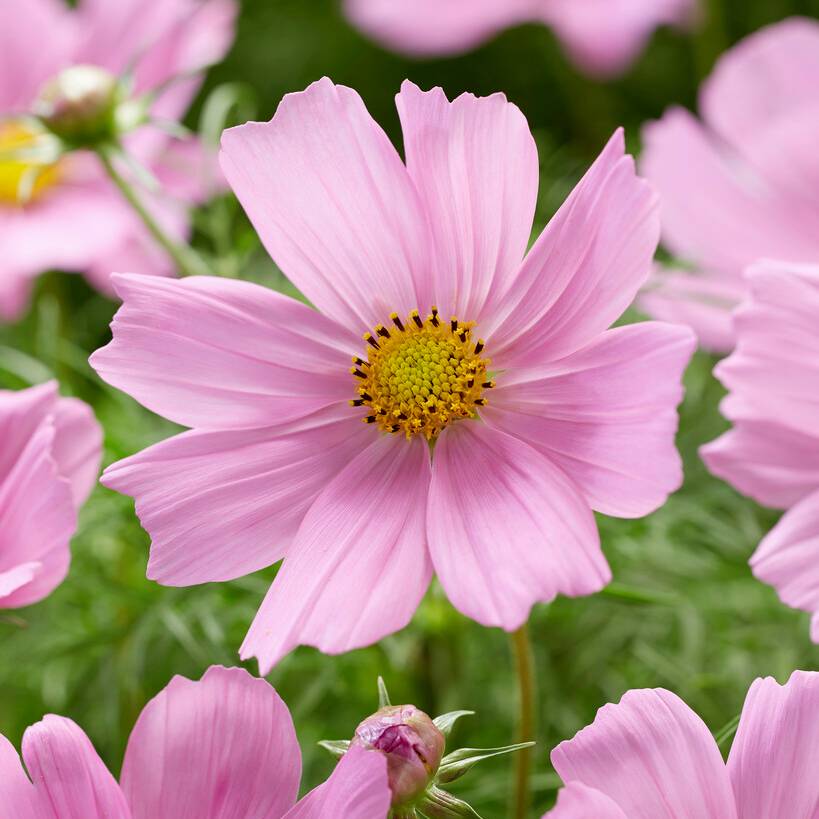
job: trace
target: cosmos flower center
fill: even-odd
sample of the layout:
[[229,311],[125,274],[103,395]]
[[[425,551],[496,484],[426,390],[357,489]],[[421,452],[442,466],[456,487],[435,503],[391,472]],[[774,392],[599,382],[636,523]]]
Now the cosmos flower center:
[[53,161],[53,153],[48,159],[43,148],[44,138],[49,139],[34,125],[22,119],[0,120],[0,205],[20,205],[38,198],[46,190],[60,180],[60,161]]
[[416,309],[404,321],[394,312],[390,317],[393,327],[378,325],[373,333],[366,333],[363,338],[368,344],[367,359],[356,357],[351,371],[357,382],[358,397],[350,404],[369,408],[370,412],[363,420],[367,423],[376,424],[387,433],[404,433],[408,439],[417,433],[431,441],[446,427],[454,421],[476,417],[476,408],[487,403],[481,394],[495,385],[486,376],[490,360],[482,357],[484,340],[471,340],[472,322],[461,322],[454,316],[447,322],[439,317],[437,308],[433,307],[430,315],[423,321]]

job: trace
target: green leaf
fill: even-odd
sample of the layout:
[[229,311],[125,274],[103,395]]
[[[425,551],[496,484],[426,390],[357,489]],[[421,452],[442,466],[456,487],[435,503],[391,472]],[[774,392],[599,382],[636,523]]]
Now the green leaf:
[[442,761],[436,776],[436,782],[447,783],[459,778],[469,771],[474,765],[486,759],[518,751],[534,746],[535,742],[525,742],[503,747],[486,749],[463,748],[454,751],[446,756]]
[[340,758],[346,753],[350,745],[350,741],[346,740],[323,740],[318,742],[318,745],[326,750],[336,757]]
[[459,710],[446,713],[436,717],[433,721],[437,728],[447,737],[456,721],[463,716],[475,715],[475,711],[463,710]]
[[391,705],[391,703],[387,689],[383,679],[380,675],[377,681],[379,700],[379,709]]

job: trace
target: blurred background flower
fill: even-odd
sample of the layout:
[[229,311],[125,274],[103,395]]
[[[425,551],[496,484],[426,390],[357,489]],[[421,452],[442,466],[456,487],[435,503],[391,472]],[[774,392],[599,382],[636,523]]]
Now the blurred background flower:
[[[592,721],[600,703],[617,701],[629,687],[663,686],[677,692],[714,730],[731,723],[753,678],[773,674],[783,681],[794,667],[816,668],[819,656],[809,637],[809,615],[783,606],[772,588],[754,579],[746,561],[778,517],[708,473],[696,450],[729,427],[716,407],[725,390],[710,374],[716,359],[700,351],[688,370],[678,443],[684,457],[685,483],[663,508],[643,520],[599,519],[598,526],[615,581],[601,595],[539,607],[531,624],[538,675],[539,756]],[[541,230],[618,125],[624,125],[631,152],[640,155],[640,127],[674,105],[697,111],[697,93],[721,53],[761,27],[795,14],[819,17],[819,0],[705,0],[695,29],[658,28],[627,72],[605,85],[574,69],[549,26],[527,23],[505,29],[463,55],[409,60],[378,45],[348,23],[338,0],[242,0],[235,47],[212,71],[182,122],[213,146],[225,124],[270,117],[282,96],[325,75],[359,90],[372,116],[401,147],[394,93],[407,76],[422,87],[442,86],[450,98],[468,90],[485,95],[501,89],[524,111],[538,145],[540,180],[534,230]],[[81,512],[69,575],[56,591],[35,606],[0,614],[0,730],[17,746],[24,730],[48,711],[65,714],[83,726],[110,770],[119,771],[129,733],[144,704],[167,684],[172,672],[198,679],[211,663],[236,664],[235,651],[275,573],[270,569],[230,582],[169,590],[144,578],[148,543],[128,499],[98,486]],[[305,789],[326,780],[333,763],[314,743],[327,736],[351,736],[362,715],[371,712],[371,682],[380,672],[390,680],[394,701],[413,702],[431,715],[462,707],[477,710],[482,719],[454,727],[454,745],[497,746],[509,743],[515,718],[514,681],[506,635],[479,627],[456,613],[434,585],[407,631],[341,658],[299,648],[269,676],[293,713],[303,751]],[[86,364],[89,353],[107,342],[115,302],[89,287],[83,277],[52,271],[33,281],[30,305],[15,324],[0,328],[0,386],[16,390],[58,377],[62,391],[89,402],[105,429],[106,465],[180,431],[98,380]],[[269,259],[235,201],[222,195],[194,209],[192,239],[217,275],[244,277],[294,295],[294,289]],[[478,776],[452,782],[452,791],[490,816],[503,816],[509,801],[510,764],[502,759],[486,761]],[[538,817],[553,804],[561,779],[543,763],[536,766],[534,804]],[[49,60],[43,36],[27,39],[27,54]],[[31,250],[52,252],[59,244],[32,242]],[[172,178],[187,181],[174,164]],[[2,11],[22,4],[0,2]]]

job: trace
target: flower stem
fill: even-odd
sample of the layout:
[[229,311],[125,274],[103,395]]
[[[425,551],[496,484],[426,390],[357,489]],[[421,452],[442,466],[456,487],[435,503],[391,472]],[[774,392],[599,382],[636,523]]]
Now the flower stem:
[[[510,638],[518,681],[519,695],[519,720],[517,742],[534,741],[536,733],[536,684],[533,652],[527,623],[511,634]],[[530,779],[532,760],[532,748],[526,748],[516,753],[516,766],[513,811],[512,816],[516,819],[528,819],[531,802]]]
[[102,146],[96,152],[107,174],[134,211],[139,217],[155,240],[167,253],[177,266],[180,275],[208,275],[211,271],[201,256],[188,246],[176,242],[168,235],[141,200],[133,187],[116,167],[110,150]]

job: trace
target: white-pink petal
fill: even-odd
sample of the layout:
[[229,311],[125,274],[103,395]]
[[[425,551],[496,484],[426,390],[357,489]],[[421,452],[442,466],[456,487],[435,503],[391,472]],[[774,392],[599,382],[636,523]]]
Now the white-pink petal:
[[372,440],[372,432],[345,403],[308,418],[293,430],[294,424],[251,430],[212,432],[194,430],[159,443],[108,467],[101,481],[108,487],[135,498],[138,517],[152,538],[147,577],[167,585],[184,585],[233,579],[275,563],[285,555],[309,507],[322,490]]
[[352,329],[357,336],[377,324],[386,322],[392,310],[404,314],[415,308],[426,309],[430,299],[429,232],[420,199],[400,157],[382,129],[371,118],[357,92],[323,78],[301,92],[286,95],[269,123],[249,123],[226,131],[222,138],[221,164],[228,181],[247,212],[267,250],[286,275],[320,311]]
[[303,417],[346,398],[351,394],[350,357],[360,346],[355,337],[307,306],[264,287],[240,281],[201,276],[178,281],[146,276],[116,276],[113,282],[124,303],[112,321],[113,341],[92,355],[91,364],[106,381],[131,395],[150,409],[181,424],[214,430],[257,428]]
[[562,471],[525,442],[480,423],[463,422],[444,430],[436,444],[429,498],[427,527],[430,551],[437,575],[453,604],[461,612],[484,625],[514,630],[527,620],[533,603],[550,601],[559,593],[573,597],[600,591],[610,580],[610,571],[602,553],[594,517],[579,489]]
[[816,775],[816,761],[819,750],[819,672],[794,671],[786,685],[781,686],[772,678],[756,679],[749,690],[728,760],[728,771],[736,798],[738,819],[815,819],[819,805],[819,779]]
[[559,791],[557,801],[554,808],[544,815],[543,819],[629,819],[618,806],[617,804],[604,794],[579,782],[575,781],[569,783]]
[[352,747],[339,762],[329,779],[304,797],[282,819],[361,819],[387,819],[392,796],[388,783],[386,758],[379,752]]
[[594,509],[605,514],[626,517],[639,517],[657,509],[682,482],[682,463],[674,442],[678,423],[676,408],[683,396],[681,378],[697,343],[689,328],[662,323],[646,322],[606,331],[587,347],[559,361],[536,368],[516,370],[506,373],[482,414],[490,424],[529,443],[570,476]]
[[85,733],[72,720],[48,714],[42,721],[28,728],[24,734],[22,744],[22,755],[37,792],[37,819],[131,819],[131,814],[120,787],[102,762]]
[[633,159],[625,154],[623,130],[618,130],[529,251],[520,271],[498,309],[481,330],[489,342],[487,351],[496,367],[536,365],[562,357],[586,345],[618,319],[649,275],[659,236],[657,197],[646,182],[635,175]]
[[433,301],[447,317],[453,314],[464,320],[479,321],[500,299],[515,276],[526,251],[532,227],[538,187],[538,153],[524,114],[500,93],[482,99],[465,93],[450,103],[440,87],[424,93],[413,83],[405,80],[395,101],[401,119],[408,172],[419,192],[431,226],[433,247],[432,262],[434,272]]
[[429,452],[426,442],[416,436],[412,441],[375,433],[373,442],[361,452],[330,482],[308,511],[276,579],[261,606],[240,650],[242,658],[257,657],[263,675],[285,654],[299,644],[313,645],[326,653],[339,653],[370,644],[406,626],[428,586],[432,571],[425,538],[425,501],[430,481]]
[[593,723],[556,747],[551,754],[552,763],[564,782],[576,781],[602,792],[615,802],[629,819],[736,819],[737,814],[730,782],[718,747],[703,721],[677,696],[663,689],[628,691],[617,705],[609,704],[600,709]]
[[120,779],[134,819],[278,819],[295,803],[301,772],[301,758],[291,714],[274,689],[264,680],[253,677],[243,669],[211,666],[199,682],[176,676],[143,710],[130,736]]

